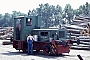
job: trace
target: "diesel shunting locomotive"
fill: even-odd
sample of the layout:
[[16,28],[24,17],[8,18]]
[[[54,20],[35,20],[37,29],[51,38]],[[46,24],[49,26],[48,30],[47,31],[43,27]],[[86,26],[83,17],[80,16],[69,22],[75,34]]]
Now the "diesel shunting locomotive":
[[[25,17],[15,17],[14,20],[14,27],[13,42],[13,48],[15,48],[17,50],[22,50],[23,52],[27,52],[27,35],[30,34],[37,37],[33,42],[33,50],[37,51],[38,53],[41,49],[42,50],[44,54],[51,55],[55,55],[65,53],[69,53],[70,51],[69,40],[67,38],[67,33],[66,29],[62,28],[56,28],[42,27],[44,23],[42,23],[43,21],[43,17],[37,16],[29,16]],[[19,30],[17,27],[20,22]]]

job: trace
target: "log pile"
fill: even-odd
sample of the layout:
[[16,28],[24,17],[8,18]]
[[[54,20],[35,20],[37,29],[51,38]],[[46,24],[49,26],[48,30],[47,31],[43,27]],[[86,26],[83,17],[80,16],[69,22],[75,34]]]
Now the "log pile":
[[1,32],[0,35],[0,39],[5,40],[8,38],[11,38],[9,37],[13,36],[13,28],[9,27],[10,28],[2,28],[0,31]]
[[[72,44],[71,48],[78,49],[86,49],[90,50],[90,17],[82,16],[83,17],[79,16],[74,19],[76,20],[72,20],[74,21],[68,26],[68,25],[65,26],[68,32],[68,35],[70,32],[71,36],[72,37],[74,38],[71,38],[72,42],[73,40],[73,46]],[[77,37],[79,39],[80,43],[78,46],[77,42],[77,39],[72,39]],[[73,37],[73,36],[74,36],[75,37]]]

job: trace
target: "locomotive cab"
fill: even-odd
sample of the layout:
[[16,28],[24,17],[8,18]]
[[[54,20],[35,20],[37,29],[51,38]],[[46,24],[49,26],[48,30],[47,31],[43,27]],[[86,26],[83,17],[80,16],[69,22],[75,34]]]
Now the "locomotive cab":
[[[26,37],[29,33],[32,34],[31,31],[32,29],[36,28],[40,28],[41,23],[40,22],[41,20],[42,19],[36,16],[31,16],[29,17],[15,17],[14,20],[14,40],[22,40],[22,41],[26,40]],[[18,27],[18,24],[20,24],[20,27]],[[19,28],[21,29],[18,29]],[[20,37],[19,38],[19,36],[20,36]]]

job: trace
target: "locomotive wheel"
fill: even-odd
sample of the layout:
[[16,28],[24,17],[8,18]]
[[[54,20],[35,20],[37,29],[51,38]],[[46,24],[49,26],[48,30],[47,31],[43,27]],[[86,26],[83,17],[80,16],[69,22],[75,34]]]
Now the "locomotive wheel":
[[44,48],[44,54],[49,55],[51,55],[51,48],[50,50],[51,46],[50,44],[47,45],[45,45]]

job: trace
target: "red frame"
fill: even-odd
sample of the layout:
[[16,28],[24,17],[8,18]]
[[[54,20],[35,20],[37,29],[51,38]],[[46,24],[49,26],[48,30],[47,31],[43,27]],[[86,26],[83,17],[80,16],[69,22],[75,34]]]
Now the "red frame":
[[[38,42],[33,42],[33,46],[34,50],[43,50],[45,55],[46,53],[47,55],[49,54],[45,51],[44,46],[47,45],[52,44],[56,45],[56,53],[54,54],[56,54],[69,53],[70,51],[70,46],[68,44],[65,48],[63,45],[56,44],[55,41],[54,39],[52,42],[40,42],[36,41]],[[22,41],[18,40],[20,41],[14,40],[13,41],[13,48],[15,48],[17,50],[23,50],[21,51],[26,52],[27,48],[27,42],[26,41]]]

